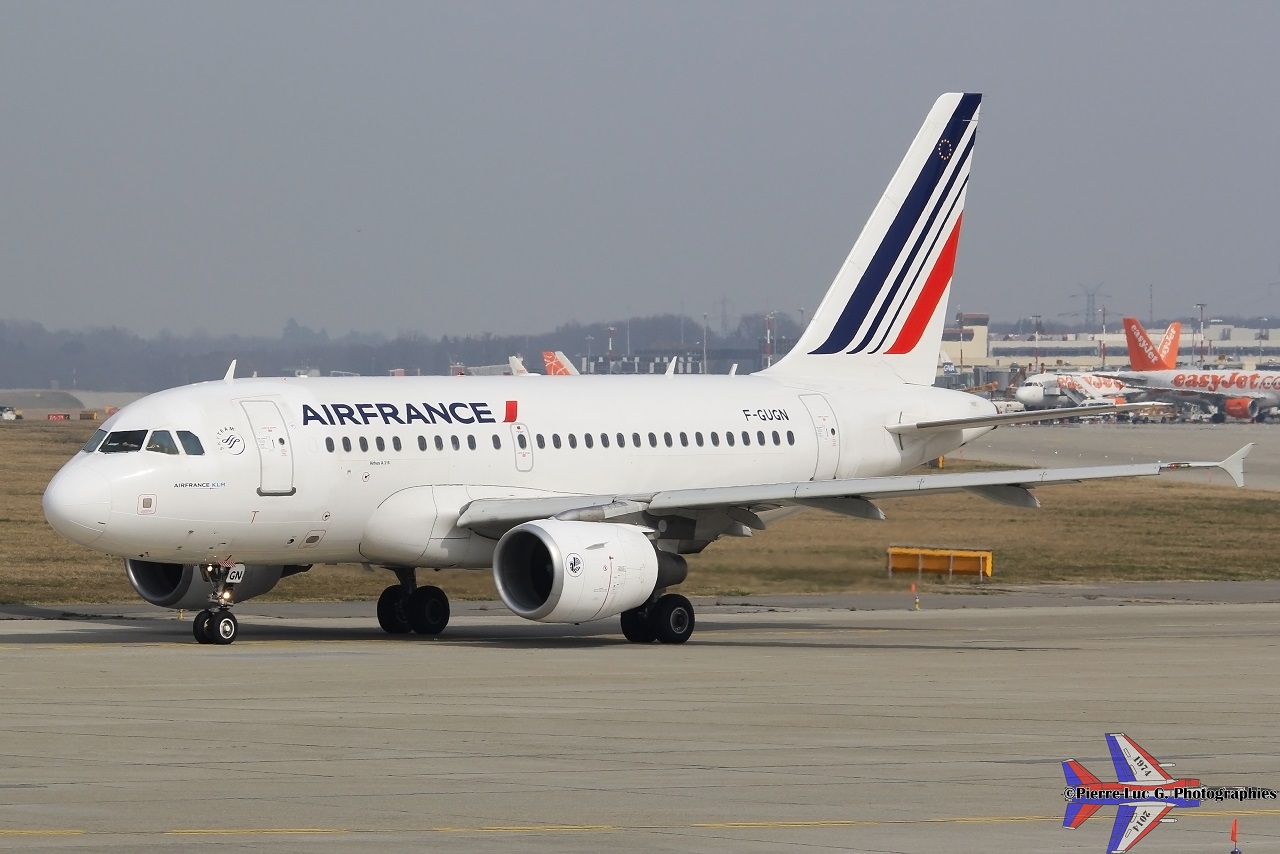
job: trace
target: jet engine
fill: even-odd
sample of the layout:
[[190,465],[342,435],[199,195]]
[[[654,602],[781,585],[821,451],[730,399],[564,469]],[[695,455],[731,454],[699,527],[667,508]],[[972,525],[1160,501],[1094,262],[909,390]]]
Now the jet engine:
[[687,565],[681,556],[657,551],[641,530],[627,525],[574,521],[544,520],[525,523],[508,531],[496,545],[493,568],[496,585],[503,602],[514,613],[532,621],[574,623],[613,616],[644,604],[656,589],[681,583],[687,575]]
[[1252,420],[1256,419],[1258,412],[1258,401],[1254,398],[1233,398],[1225,400],[1224,409],[1227,414],[1235,418]]
[[[126,559],[125,564],[128,580],[140,597],[152,604],[173,609],[201,609],[209,606],[213,585],[204,580],[197,565],[155,562],[136,559]],[[244,579],[234,586],[234,601],[241,602],[266,593],[273,589],[281,578],[308,570],[309,566],[251,565],[245,567]]]

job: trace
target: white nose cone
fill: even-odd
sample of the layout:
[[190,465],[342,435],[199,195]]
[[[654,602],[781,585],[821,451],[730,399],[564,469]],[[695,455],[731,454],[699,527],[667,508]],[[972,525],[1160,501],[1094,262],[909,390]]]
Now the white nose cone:
[[1020,386],[1015,389],[1015,399],[1028,407],[1039,406],[1043,401],[1043,393],[1041,389],[1029,386]]
[[43,509],[47,520],[56,531],[70,541],[88,546],[100,537],[105,530],[111,507],[110,485],[105,477],[80,465],[69,465],[58,472],[44,492]]

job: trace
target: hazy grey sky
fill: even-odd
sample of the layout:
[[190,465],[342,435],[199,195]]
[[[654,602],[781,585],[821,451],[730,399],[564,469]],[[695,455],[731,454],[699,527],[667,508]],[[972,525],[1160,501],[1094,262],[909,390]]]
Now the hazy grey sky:
[[38,321],[53,329],[115,324],[141,331],[277,334],[289,317],[316,328],[440,334],[540,332],[571,318],[588,322],[670,311],[718,317],[722,298],[732,314],[815,307],[933,100],[944,90],[986,94],[950,310],[986,311],[1001,319],[1081,311],[1084,287],[1102,286],[1108,317],[1147,312],[1151,284],[1157,316],[1192,315],[1199,301],[1211,312],[1280,315],[1280,49],[1280,5],[1273,3],[1060,3],[444,2],[49,3],[0,1],[0,318]]

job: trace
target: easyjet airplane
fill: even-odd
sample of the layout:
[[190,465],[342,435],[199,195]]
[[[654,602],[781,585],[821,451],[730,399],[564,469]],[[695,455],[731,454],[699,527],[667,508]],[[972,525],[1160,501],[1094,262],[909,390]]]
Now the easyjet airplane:
[[1019,506],[1038,506],[1029,489],[1042,484],[1159,473],[1174,466],[1224,467],[1239,484],[1246,448],[1221,463],[1158,463],[1069,469],[900,475],[1002,424],[1042,418],[1030,413],[999,414],[987,399],[932,386],[972,159],[980,95],[948,94],[938,99],[796,348],[770,368],[756,375],[583,376],[572,382],[532,382],[520,377],[234,378],[234,363],[224,379],[155,393],[117,412],[52,480],[43,496],[46,518],[66,538],[124,560],[127,576],[140,597],[158,606],[200,610],[192,630],[200,643],[231,643],[239,628],[229,606],[270,590],[281,579],[322,563],[358,562],[391,570],[397,579],[377,601],[378,623],[389,633],[437,634],[449,620],[448,598],[438,587],[417,585],[417,568],[491,568],[504,605],[528,620],[574,623],[617,616],[629,641],[683,643],[694,629],[694,607],[671,589],[687,578],[686,554],[699,552],[721,536],[746,536],[782,513],[813,506],[868,520],[884,518],[876,499],[962,490]]
[[[1149,394],[1145,389],[1128,385],[1110,375],[1087,372],[1047,372],[1029,376],[1015,389],[1014,397],[1028,409],[1034,410],[1083,405],[1087,403],[1124,400]],[[1155,370],[1175,367],[1180,339],[1181,323],[1170,323],[1158,347],[1152,343],[1136,319],[1124,318],[1131,366],[1136,370]]]
[[1280,370],[1199,370],[1192,368],[1177,368],[1177,343],[1168,351],[1167,342],[1171,332],[1181,324],[1171,324],[1159,348],[1153,345],[1139,321],[1133,318],[1124,318],[1125,329],[1132,372],[1107,373],[1106,377],[1155,397],[1203,403],[1214,410],[1210,420],[1216,423],[1224,422],[1228,416],[1244,420],[1263,420],[1280,409]]

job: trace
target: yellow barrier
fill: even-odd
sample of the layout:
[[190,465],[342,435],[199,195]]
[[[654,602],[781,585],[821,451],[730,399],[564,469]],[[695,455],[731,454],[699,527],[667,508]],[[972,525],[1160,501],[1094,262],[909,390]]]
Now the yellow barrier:
[[989,550],[967,550],[890,546],[887,550],[887,567],[890,578],[896,572],[915,571],[918,577],[922,577],[923,573],[946,574],[949,579],[956,575],[977,575],[980,582],[984,576],[990,578],[993,572],[993,553]]

